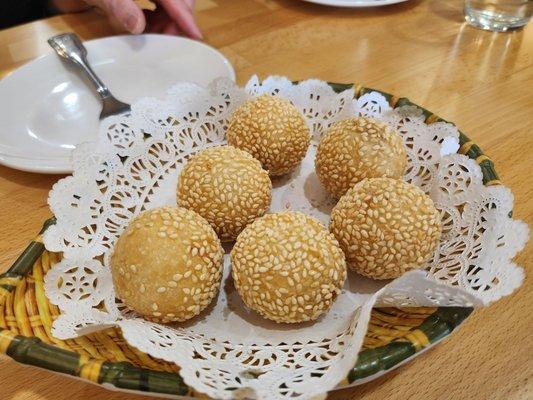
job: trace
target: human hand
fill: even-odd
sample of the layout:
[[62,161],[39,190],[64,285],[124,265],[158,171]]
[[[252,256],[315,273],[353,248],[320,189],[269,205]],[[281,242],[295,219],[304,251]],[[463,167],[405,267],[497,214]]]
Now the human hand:
[[153,12],[149,11],[145,14],[137,4],[132,0],[85,0],[86,3],[101,9],[106,13],[112,25],[118,28],[134,34],[138,34],[145,31],[173,35],[185,35],[195,39],[202,39],[202,35],[194,19],[193,13],[195,0],[157,0],[158,8]]

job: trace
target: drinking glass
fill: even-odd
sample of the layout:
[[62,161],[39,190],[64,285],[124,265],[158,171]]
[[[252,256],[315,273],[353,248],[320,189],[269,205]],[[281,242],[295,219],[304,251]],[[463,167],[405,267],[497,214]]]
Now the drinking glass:
[[464,5],[464,11],[465,19],[469,24],[482,29],[500,32],[503,32],[525,26],[531,18],[533,7],[533,0],[465,0]]

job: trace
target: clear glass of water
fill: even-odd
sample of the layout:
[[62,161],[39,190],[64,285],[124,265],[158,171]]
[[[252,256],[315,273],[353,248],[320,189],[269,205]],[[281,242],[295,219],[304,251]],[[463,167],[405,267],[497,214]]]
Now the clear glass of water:
[[464,9],[465,20],[470,24],[476,27],[487,30],[502,32],[523,27],[528,23],[531,17],[533,9],[533,0],[465,0]]

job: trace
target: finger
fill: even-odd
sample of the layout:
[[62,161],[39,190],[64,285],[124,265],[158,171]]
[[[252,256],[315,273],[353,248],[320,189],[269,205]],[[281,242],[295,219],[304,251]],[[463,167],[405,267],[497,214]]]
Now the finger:
[[107,14],[113,25],[118,25],[129,32],[135,34],[142,33],[145,28],[146,22],[143,12],[132,0],[86,0],[88,4],[96,6],[103,9]]
[[195,7],[195,0],[184,0],[185,3],[191,11],[194,11]]
[[110,12],[109,6],[107,1],[103,0],[84,0],[88,5],[96,8],[104,13],[108,20],[109,24],[113,30],[113,31],[117,32],[121,32],[124,30],[116,20]]
[[191,10],[184,1],[180,0],[158,0],[168,14],[170,18],[176,22],[180,29],[182,29],[185,34],[195,39],[202,39],[202,34],[195,21]]
[[183,35],[183,31],[173,22],[170,22],[163,30],[163,34],[176,36]]
[[131,0],[109,0],[111,11],[115,17],[124,27],[128,31],[133,34],[139,34],[144,31],[146,24],[145,16],[141,9]]
[[113,30],[117,33],[121,34],[125,32],[125,29],[120,21],[117,20],[113,15],[109,15],[108,17],[108,21]]

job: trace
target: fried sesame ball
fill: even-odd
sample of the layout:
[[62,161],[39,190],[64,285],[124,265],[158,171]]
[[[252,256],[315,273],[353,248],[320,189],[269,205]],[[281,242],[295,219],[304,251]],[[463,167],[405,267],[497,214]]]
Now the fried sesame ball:
[[367,117],[360,117],[340,121],[332,125],[325,136],[319,144],[315,160],[315,167],[318,178],[330,194],[337,199],[343,195],[358,182],[365,178],[386,177],[400,179],[403,175],[406,167],[407,159],[403,142],[400,136],[389,125]]
[[113,282],[117,295],[128,307],[149,320],[163,323],[188,320],[201,312],[214,298],[220,286],[223,267],[223,250],[216,234],[207,221],[194,212],[180,207],[163,207],[141,213],[131,222],[116,242],[110,264]]
[[310,131],[302,115],[288,100],[268,95],[263,95],[256,98],[249,100],[236,110],[231,118],[227,132],[228,143],[252,154],[272,176],[276,176],[286,174],[298,166],[306,154],[310,141]]
[[331,213],[330,229],[337,239],[345,254],[348,266],[355,271],[365,276],[376,279],[388,279],[395,278],[412,269],[423,268],[425,264],[432,256],[439,242],[441,234],[440,216],[431,199],[419,188],[403,181],[389,178],[370,178],[359,182],[342,197]]
[[346,265],[344,256],[334,236],[317,220],[300,212],[282,212],[274,214],[268,214],[246,227],[239,236],[231,253],[233,279],[237,290],[246,305],[266,318],[277,322],[292,323],[314,320],[329,309],[340,292],[346,277]]
[[219,146],[204,150],[192,157],[183,169],[179,178],[177,192],[177,200],[179,205],[195,211],[209,222],[222,241],[230,241],[235,239],[245,226],[264,214],[270,206],[272,185],[268,173],[262,168],[260,163],[248,153],[232,146]]

